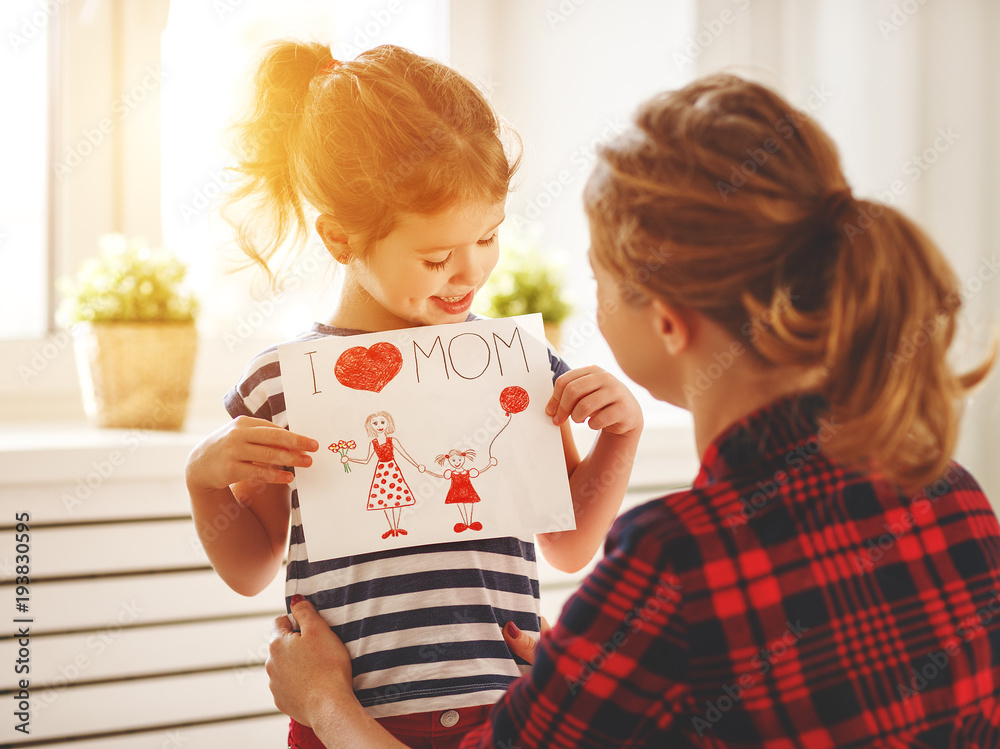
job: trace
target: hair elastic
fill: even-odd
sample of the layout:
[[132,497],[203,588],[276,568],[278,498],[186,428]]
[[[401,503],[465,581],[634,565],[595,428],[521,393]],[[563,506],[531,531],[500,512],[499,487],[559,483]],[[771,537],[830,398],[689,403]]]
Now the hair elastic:
[[334,58],[328,62],[321,68],[321,72],[329,72],[333,71],[343,64],[342,62]]
[[855,199],[850,188],[845,187],[828,194],[821,202],[817,217],[820,221],[823,227],[834,227],[840,215],[848,206],[853,204]]

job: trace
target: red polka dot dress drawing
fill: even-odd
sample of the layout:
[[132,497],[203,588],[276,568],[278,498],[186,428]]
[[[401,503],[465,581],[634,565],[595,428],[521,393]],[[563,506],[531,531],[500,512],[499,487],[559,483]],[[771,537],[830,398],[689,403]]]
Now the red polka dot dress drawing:
[[[389,435],[395,431],[393,419],[389,412],[381,411],[368,416],[365,424],[367,433],[371,440],[368,456],[364,459],[352,458],[341,452],[341,462],[348,463],[368,464],[373,457],[377,458],[374,474],[367,495],[366,510],[384,512],[390,528],[382,534],[382,539],[407,535],[407,531],[400,527],[401,512],[404,507],[413,507],[417,502],[404,476],[396,453],[423,473],[425,468],[413,461],[400,442]],[[334,450],[335,445],[331,445],[329,449]]]
[[415,500],[411,491],[404,478],[394,456],[392,437],[387,437],[385,444],[379,444],[376,438],[372,440],[372,447],[378,457],[378,462],[370,489],[367,507],[369,511],[390,509],[415,505]]

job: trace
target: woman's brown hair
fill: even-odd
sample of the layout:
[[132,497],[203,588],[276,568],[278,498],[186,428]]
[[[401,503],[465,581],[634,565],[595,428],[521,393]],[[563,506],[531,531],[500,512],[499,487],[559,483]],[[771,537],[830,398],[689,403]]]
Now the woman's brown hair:
[[633,128],[602,150],[585,194],[596,258],[621,274],[633,304],[643,304],[651,294],[682,308],[694,309],[722,325],[766,366],[812,367],[824,372],[822,390],[838,428],[825,449],[846,465],[877,471],[907,490],[927,486],[944,472],[956,443],[961,402],[967,391],[984,379],[996,356],[995,346],[987,360],[967,374],[955,374],[946,361],[962,299],[957,278],[940,251],[920,228],[891,206],[854,197],[844,177],[835,145],[814,121],[768,88],[731,75],[719,74],[702,78],[679,90],[654,97],[640,108]]
[[520,157],[507,154],[502,139],[506,134],[488,101],[470,81],[451,68],[397,46],[385,45],[370,50],[349,61],[335,61],[326,45],[281,40],[266,47],[256,67],[249,107],[233,126],[235,184],[225,202],[223,216],[236,230],[236,241],[241,250],[266,273],[272,286],[309,233],[309,210],[332,215],[347,232],[361,237],[361,246],[353,249],[362,254],[391,231],[399,213],[431,214],[460,203],[504,201]]

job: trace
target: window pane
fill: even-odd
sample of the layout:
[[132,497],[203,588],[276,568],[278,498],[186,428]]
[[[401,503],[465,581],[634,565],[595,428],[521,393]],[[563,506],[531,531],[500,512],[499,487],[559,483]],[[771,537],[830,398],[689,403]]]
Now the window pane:
[[232,251],[231,232],[215,211],[228,177],[225,168],[234,160],[225,143],[227,127],[244,102],[246,68],[267,42],[285,38],[328,40],[335,55],[345,59],[385,42],[399,44],[444,60],[447,55],[447,0],[302,0],[292,3],[205,2],[201,0],[172,0],[163,46],[164,83],[162,105],[163,221],[164,241],[188,263],[191,281],[203,301],[199,329],[205,337],[223,340],[229,353],[243,352],[248,339],[259,336],[276,340],[296,334],[330,309],[335,295],[330,257],[314,233],[291,273],[297,279],[295,293],[253,301],[248,294],[255,272],[248,270],[234,276],[226,273],[244,259]]
[[47,160],[49,131],[48,42],[50,16],[36,0],[7,0],[0,8],[0,27],[6,31],[0,47],[0,99],[6,103],[4,117],[0,119],[0,140],[3,144],[3,178],[0,182],[0,273],[5,280],[0,298],[0,339],[41,338],[47,333],[48,278],[48,232],[47,228],[48,182]]

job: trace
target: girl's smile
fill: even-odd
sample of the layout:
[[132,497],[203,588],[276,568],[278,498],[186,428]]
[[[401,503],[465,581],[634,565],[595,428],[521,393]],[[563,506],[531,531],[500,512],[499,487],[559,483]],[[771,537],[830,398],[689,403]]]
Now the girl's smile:
[[465,320],[477,293],[492,273],[499,256],[498,229],[504,218],[504,202],[493,204],[473,203],[456,206],[431,215],[405,214],[398,216],[393,230],[364,257],[352,257],[348,263],[343,296],[334,317],[334,325],[363,330],[387,330],[423,325],[461,322]]
[[472,289],[463,296],[457,296],[447,297],[435,296],[431,298],[440,308],[445,314],[452,315],[465,314],[471,307],[477,289]]

